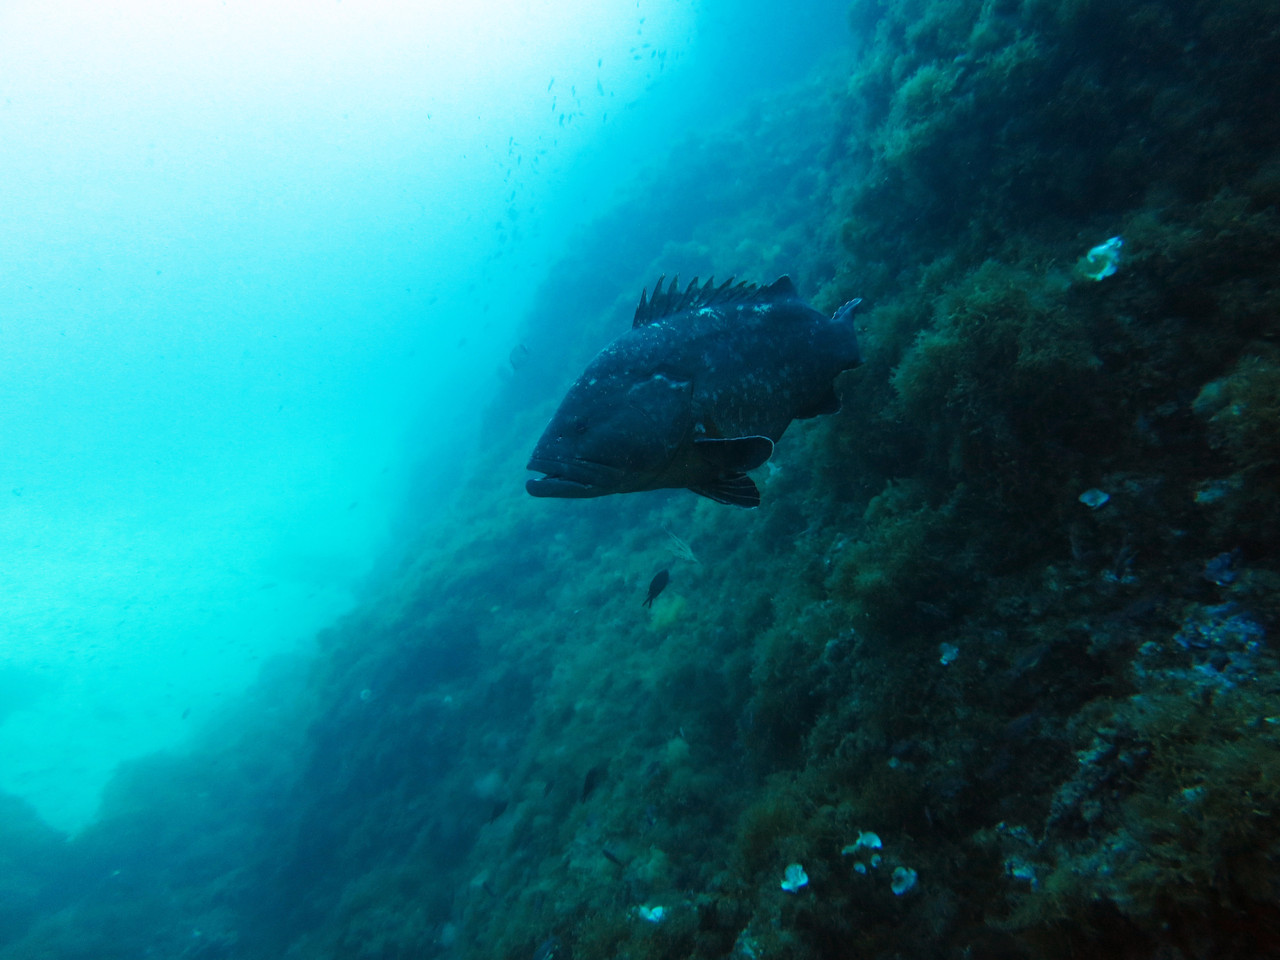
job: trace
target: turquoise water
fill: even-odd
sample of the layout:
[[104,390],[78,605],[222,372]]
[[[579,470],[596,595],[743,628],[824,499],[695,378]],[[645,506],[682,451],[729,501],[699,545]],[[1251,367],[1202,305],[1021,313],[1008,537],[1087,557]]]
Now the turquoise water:
[[[466,6],[405,4],[9,4],[3,13],[0,335],[6,373],[0,398],[3,492],[0,508],[0,635],[8,718],[0,730],[0,787],[32,802],[51,824],[75,831],[92,817],[103,784],[120,760],[172,745],[254,678],[264,657],[310,648],[314,633],[350,606],[379,559],[453,496],[476,438],[478,411],[506,374],[523,308],[568,235],[638,169],[655,161],[698,116],[741,108],[743,80],[726,81],[761,50],[751,11],[725,32],[726,13],[689,3]],[[822,20],[841,26],[833,4],[794,29],[800,45]],[[771,69],[778,80],[805,60],[796,49]],[[727,50],[719,31],[748,37],[743,49]]]
[[[298,4],[6,3],[0,20],[0,960],[288,958],[575,960],[598,958],[1262,958],[1280,955],[1279,565],[1280,18],[1263,0],[829,0],[789,7],[723,0]],[[529,497],[526,463],[566,391],[600,349],[630,328],[640,291],[676,274],[794,288],[807,323],[852,316],[862,363],[816,385],[764,361],[753,374],[795,421],[737,445],[761,502],[747,510],[667,487],[576,500]],[[735,334],[705,355],[734,367],[761,342]],[[634,436],[656,428],[655,406],[631,403]],[[766,303],[736,299],[743,324],[776,315]],[[716,410],[682,439],[716,433]]]

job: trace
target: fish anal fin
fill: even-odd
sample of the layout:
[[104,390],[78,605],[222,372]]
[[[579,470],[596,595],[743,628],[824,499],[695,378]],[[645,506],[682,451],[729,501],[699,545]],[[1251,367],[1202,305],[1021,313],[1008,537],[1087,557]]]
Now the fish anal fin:
[[753,481],[744,474],[735,474],[718,478],[710,482],[688,488],[693,492],[723,504],[732,505],[747,508],[759,507],[761,500],[759,490]]
[[745,436],[732,438],[702,438],[694,441],[694,448],[701,458],[712,464],[725,473],[739,474],[760,467],[771,458],[775,444],[770,438],[762,436]]

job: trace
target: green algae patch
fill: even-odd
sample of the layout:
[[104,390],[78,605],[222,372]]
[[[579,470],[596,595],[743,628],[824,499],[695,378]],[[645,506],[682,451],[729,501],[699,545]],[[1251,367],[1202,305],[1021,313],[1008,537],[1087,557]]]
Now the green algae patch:
[[[857,4],[851,14],[868,38],[847,70],[759,113],[756,134],[819,116],[832,137],[770,185],[750,174],[723,186],[723,215],[679,228],[638,260],[637,283],[658,272],[786,269],[827,307],[864,295],[865,365],[841,377],[842,415],[791,429],[760,479],[767,505],[749,515],[663,499],[558,517],[571,541],[556,557],[569,582],[548,588],[550,630],[512,620],[506,656],[535,643],[547,664],[524,770],[538,782],[502,843],[486,833],[472,851],[521,907],[500,915],[472,892],[459,907],[466,955],[522,955],[555,934],[579,957],[610,956],[1061,956],[1122,942],[1135,956],[1193,941],[1233,947],[1232,910],[1270,916],[1249,890],[1275,883],[1269,871],[1273,662],[1257,658],[1248,691],[1207,688],[1246,653],[1195,647],[1213,632],[1185,633],[1189,606],[1234,597],[1264,631],[1273,625],[1268,535],[1252,536],[1248,515],[1272,517],[1274,332],[1277,240],[1274,118],[1248,92],[1269,69],[1251,60],[1232,76],[1213,66],[1241,25],[1269,37],[1255,6],[991,3]],[[595,567],[626,566],[621,582],[587,584],[588,545],[670,525],[698,556],[646,619],[618,597],[664,563],[637,534],[635,565],[598,552]],[[751,153],[753,132],[732,127],[682,154],[683,184]],[[1124,253],[1101,281],[1075,271],[1087,252],[1119,234]],[[840,853],[866,830],[885,840],[879,867]],[[801,863],[810,883],[791,894],[779,885],[788,864]],[[1242,152],[1229,131],[1248,121],[1263,132]],[[635,908],[659,903],[673,911],[657,924],[636,919]],[[584,795],[584,776],[608,758],[608,775]],[[899,897],[890,886],[896,868],[918,881]],[[1079,499],[1092,488],[1108,494],[1096,511]],[[1197,923],[1160,925],[1190,910]],[[664,190],[638,191],[661,209]],[[601,335],[619,317],[600,311]]]
[[1274,427],[1280,420],[1280,355],[1269,351],[1243,357],[1226,376],[1205,386],[1193,403],[1193,409],[1207,420],[1211,443],[1229,456],[1237,467],[1275,471],[1280,465],[1280,433]]
[[657,632],[664,632],[680,621],[684,615],[687,605],[686,599],[680,595],[672,595],[667,597],[661,597],[654,603],[649,623],[650,629]]
[[862,518],[867,533],[845,543],[835,555],[826,585],[833,595],[850,607],[856,626],[882,630],[916,620],[916,602],[946,603],[946,598],[962,584],[954,561],[952,511],[947,505],[934,506],[920,484],[892,483],[869,502]]

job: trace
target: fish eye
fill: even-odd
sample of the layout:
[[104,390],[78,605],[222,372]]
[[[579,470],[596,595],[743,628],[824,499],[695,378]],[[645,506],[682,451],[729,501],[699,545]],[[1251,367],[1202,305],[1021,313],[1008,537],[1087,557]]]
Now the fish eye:
[[585,433],[588,429],[589,425],[587,419],[577,419],[572,425],[573,432],[579,435]]

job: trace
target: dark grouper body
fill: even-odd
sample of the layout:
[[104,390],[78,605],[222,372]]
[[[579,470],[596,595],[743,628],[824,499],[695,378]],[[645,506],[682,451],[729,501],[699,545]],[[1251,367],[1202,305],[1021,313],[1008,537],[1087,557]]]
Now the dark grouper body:
[[632,327],[603,350],[572,385],[533,452],[528,468],[546,475],[526,482],[532,496],[581,498],[644,490],[685,487],[719,502],[749,507],[759,505],[759,492],[745,472],[765,463],[791,421],[839,410],[833,383],[838,373],[858,365],[860,357],[852,316],[857,300],[845,304],[830,320],[802,302],[788,276],[768,286],[692,283],[682,292],[674,279],[664,292],[660,279],[651,298],[642,293]]

